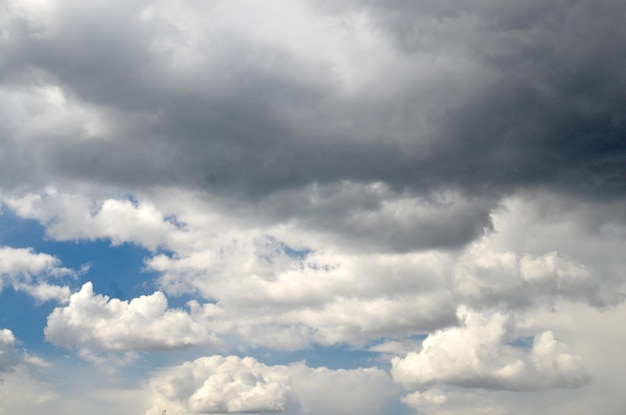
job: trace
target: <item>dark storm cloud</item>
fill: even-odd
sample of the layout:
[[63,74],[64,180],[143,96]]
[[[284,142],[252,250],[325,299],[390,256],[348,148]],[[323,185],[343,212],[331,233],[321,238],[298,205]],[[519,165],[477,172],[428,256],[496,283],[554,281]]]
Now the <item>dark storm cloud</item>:
[[[517,187],[547,186],[559,190],[596,196],[623,196],[626,186],[623,164],[626,157],[626,118],[622,110],[626,104],[626,80],[622,69],[626,61],[625,31],[626,6],[619,1],[513,2],[473,1],[461,4],[446,2],[363,2],[353,2],[371,10],[380,29],[394,38],[397,46],[408,54],[452,52],[478,63],[491,75],[478,90],[444,108],[439,119],[433,120],[438,126],[433,138],[434,156],[417,167],[438,177],[443,185],[456,184],[465,189],[507,191]],[[473,82],[470,76],[464,81]]]
[[[447,190],[460,192],[479,208],[453,214],[443,222],[457,224],[427,238],[433,246],[456,245],[469,241],[489,227],[488,214],[499,198],[521,189],[540,187],[581,197],[625,197],[624,161],[626,157],[626,104],[625,5],[619,1],[497,2],[475,0],[459,5],[455,2],[356,1],[319,8],[327,14],[366,10],[377,30],[403,58],[433,67],[431,78],[386,79],[388,85],[402,92],[387,100],[363,89],[351,97],[343,93],[344,86],[325,59],[304,61],[285,48],[245,34],[213,27],[211,11],[207,11],[205,32],[192,44],[186,31],[167,22],[140,18],[148,2],[92,3],[69,2],[55,11],[50,30],[20,15],[9,20],[2,43],[1,77],[8,91],[51,82],[59,84],[69,100],[104,115],[110,128],[95,140],[81,138],[80,119],[24,141],[17,138],[24,126],[2,122],[3,181],[12,183],[29,176],[33,182],[77,178],[124,186],[184,185],[230,196],[259,199],[319,183],[343,191],[336,183],[385,183],[397,195],[428,195]],[[193,59],[177,66],[183,48],[190,48]],[[438,74],[437,59],[450,60],[447,70]],[[383,219],[374,229],[385,227]],[[424,228],[415,235],[429,234]]]

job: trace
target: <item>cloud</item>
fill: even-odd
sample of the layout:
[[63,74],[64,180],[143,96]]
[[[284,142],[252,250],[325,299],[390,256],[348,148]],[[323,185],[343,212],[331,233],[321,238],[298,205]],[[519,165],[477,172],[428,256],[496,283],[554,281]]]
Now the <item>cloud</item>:
[[34,193],[5,199],[5,204],[21,217],[37,220],[45,226],[47,235],[57,240],[91,240],[107,238],[114,244],[133,242],[152,250],[164,246],[169,247],[171,239],[177,239],[177,226],[169,221],[151,204],[138,203],[126,198],[106,198],[102,200],[95,200],[80,194],[59,194],[54,188],[49,188],[40,194]]
[[[403,402],[435,412],[494,409],[506,411],[534,390],[581,385],[587,378],[572,350],[580,350],[574,338],[588,335],[574,323],[515,331],[512,322],[581,305],[573,319],[600,309],[619,317],[624,295],[625,182],[623,173],[626,91],[623,48],[625,5],[616,1],[526,2],[481,0],[424,2],[349,0],[343,2],[278,0],[264,5],[243,1],[53,1],[9,0],[0,4],[0,192],[4,204],[21,217],[40,221],[52,241],[109,239],[112,244],[132,243],[147,248],[146,267],[158,273],[158,292],[126,302],[96,294],[89,284],[73,295],[63,279],[77,275],[52,256],[7,247],[0,250],[0,283],[28,293],[38,300],[71,301],[50,314],[46,336],[55,345],[78,348],[79,355],[99,362],[100,353],[174,349],[212,344],[220,337],[229,351],[253,353],[256,346],[291,350],[342,344],[395,356],[394,376],[411,390]],[[339,411],[307,397],[294,366],[287,366],[291,384],[284,410]],[[365,372],[322,371],[302,369],[335,402],[342,396],[321,383],[367,377]],[[188,310],[169,309],[165,296],[192,295]],[[575,394],[550,391],[566,405]],[[456,316],[460,303],[475,311]],[[429,335],[421,350],[413,340]],[[355,389],[368,398],[374,388]],[[474,365],[449,357],[466,356]],[[278,398],[280,390],[262,392]],[[612,369],[597,365],[600,375]]]
[[27,365],[43,368],[52,366],[51,364],[45,360],[37,356],[29,354],[18,346],[19,342],[11,330],[7,329],[0,329],[0,372],[13,372],[22,370]]
[[423,392],[414,392],[403,397],[401,401],[408,405],[417,408],[422,408],[425,406],[442,405],[447,402],[447,397],[443,394],[433,391],[429,391]]
[[233,356],[226,357],[212,356],[195,360],[171,369],[153,381],[153,387],[165,399],[179,403],[182,407],[194,413],[229,413],[252,412],[257,413],[285,411],[292,393],[289,378],[282,367],[275,368],[264,365],[249,357],[243,359]]
[[48,322],[44,331],[47,341],[59,346],[68,347],[76,346],[89,352],[111,351],[118,352],[137,350],[160,350],[182,348],[216,341],[215,337],[205,328],[184,311],[179,309],[169,310],[166,297],[160,292],[136,298],[129,302],[94,293],[92,282],[86,282],[78,292],[72,294],[66,307],[56,307],[48,317]]
[[558,387],[578,387],[584,385],[589,379],[579,358],[570,353],[566,345],[557,341],[551,331],[545,331],[534,336],[531,348],[514,347],[515,334],[514,323],[510,317],[502,313],[482,314],[460,306],[459,317],[463,326],[441,330],[430,335],[424,340],[421,351],[408,353],[404,358],[397,357],[392,360],[392,374],[395,381],[410,389],[439,384],[501,390],[540,390]]
[[[620,110],[625,91],[620,81],[623,58],[614,51],[624,29],[615,18],[624,7],[581,1],[574,7],[546,6],[537,2],[523,6],[474,1],[462,6],[428,6],[360,1],[350,2],[340,8],[309,7],[304,3],[282,2],[280,9],[262,8],[243,2],[195,3],[135,2],[114,7],[98,0],[87,9],[79,3],[53,4],[36,12],[24,7],[13,7],[5,17],[11,35],[3,42],[4,70],[10,82],[4,93],[10,111],[41,122],[42,127],[29,132],[16,122],[9,122],[5,161],[21,160],[13,166],[38,182],[88,181],[124,187],[182,186],[243,200],[259,200],[283,191],[348,182],[363,184],[385,183],[396,195],[457,191],[469,196],[466,200],[485,205],[518,189],[549,188],[581,198],[624,198],[619,160],[624,151],[621,128],[625,122]],[[456,239],[438,243],[455,245],[485,224],[485,213],[469,215]],[[7,175],[7,183],[16,182],[20,176]],[[119,27],[115,34],[108,29],[112,21]]]
[[103,376],[96,376],[92,373],[87,374],[65,363],[60,364],[61,368],[55,367],[46,370],[46,377],[53,376],[53,381],[39,379],[36,371],[17,370],[1,374],[4,382],[0,382],[0,410],[6,413],[46,413],[56,415],[71,413],[83,413],[88,412],[101,415],[115,411],[123,412],[129,410],[139,413],[144,409],[145,401],[145,395],[142,390],[132,389],[116,388],[106,384]]
[[0,410],[7,413],[24,413],[51,410],[51,413],[63,413],[56,411],[57,403],[61,400],[59,395],[53,391],[48,384],[36,380],[25,371],[21,370],[16,370],[12,372],[2,374],[3,382],[0,382]]
[[64,286],[50,284],[48,280],[63,282],[63,277],[74,277],[79,273],[70,269],[61,267],[61,261],[54,256],[42,253],[35,253],[32,248],[14,248],[5,246],[0,248],[0,292],[4,285],[9,285],[15,290],[24,291],[41,302],[52,300],[63,302],[69,298],[70,290],[68,286]]
[[21,275],[30,276],[46,273],[52,277],[57,276],[61,276],[71,274],[71,270],[59,267],[60,261],[56,258],[50,255],[44,254],[36,254],[32,248],[13,248],[5,246],[1,248],[0,253],[2,260],[0,263],[0,272],[4,275],[14,277]]
[[343,181],[330,184],[317,184],[283,192],[277,192],[259,202],[256,211],[274,221],[293,221],[310,232],[329,233],[344,246],[354,246],[357,250],[400,252],[456,247],[461,246],[491,230],[490,210],[495,206],[492,200],[479,198],[470,199],[458,192],[433,192],[423,196],[410,192],[398,192],[384,182],[361,183],[352,181]]
[[[175,192],[195,204],[202,203],[203,209],[232,222],[248,221],[270,227],[277,227],[289,224],[303,231],[316,235],[332,244],[361,251],[378,252],[403,252],[461,246],[491,230],[490,210],[494,207],[492,202],[483,200],[469,200],[457,192],[419,196],[408,193],[399,195],[383,183],[362,184],[351,182],[329,185],[315,185],[296,190],[276,193],[257,203],[255,211],[251,212],[247,206],[226,198],[202,199],[200,194]],[[188,240],[207,230],[187,225],[182,217],[191,214],[197,222],[198,212],[181,210],[180,206],[169,206],[172,212],[164,211],[165,198],[170,191],[158,192],[157,200],[151,201],[139,195],[122,196],[105,192],[88,194],[60,192],[49,186],[42,193],[26,193],[5,198],[4,204],[21,217],[37,220],[46,227],[47,235],[57,240],[68,240],[109,238],[114,244],[133,242],[152,250],[159,248],[182,250],[192,249],[198,242]],[[211,223],[217,227],[227,229],[223,224]],[[172,221],[181,215],[180,222]]]
[[453,277],[456,291],[464,301],[476,306],[485,306],[506,305],[510,307],[527,307],[536,304],[553,304],[556,300],[565,298],[572,301],[584,301],[594,306],[603,307],[620,303],[624,297],[622,281],[618,279],[612,280],[608,278],[603,284],[599,284],[592,270],[555,251],[549,252],[537,257],[526,254],[522,255],[511,252],[493,252],[482,243],[476,243],[469,248],[455,265]]
[[345,255],[322,252],[310,252],[301,257],[290,255],[278,240],[241,240],[241,233],[235,241],[184,257],[173,257],[158,255],[147,261],[149,268],[162,273],[161,282],[164,289],[174,294],[179,290],[198,293],[205,298],[215,299],[218,303],[199,306],[196,314],[203,315],[216,332],[238,337],[245,343],[285,349],[298,348],[314,342],[327,345],[344,343],[363,344],[369,340],[384,336],[409,335],[416,331],[429,330],[455,322],[453,298],[436,272],[440,263],[435,256],[420,254],[374,255],[361,254]]
[[316,414],[341,415],[347,413],[356,413],[366,415],[373,415],[383,413],[391,413],[398,391],[386,371],[375,367],[353,369],[349,370],[343,369],[334,370],[323,367],[311,368],[302,362],[289,365],[293,384],[293,388],[300,401],[303,414]]
[[[416,68],[421,57],[435,67],[443,61],[446,68],[433,71],[442,74],[429,98],[436,103],[429,108],[432,148],[424,163],[415,167],[433,182],[449,184],[454,181],[464,189],[475,194],[488,189],[500,193],[519,188],[545,187],[583,197],[623,198],[624,182],[617,172],[617,160],[625,154],[622,127],[625,119],[618,109],[626,93],[619,68],[623,65],[623,56],[613,52],[621,47],[615,42],[625,31],[617,17],[624,14],[624,6],[608,2],[599,5],[591,1],[579,1],[568,6],[533,1],[522,4],[472,1],[460,5],[450,2],[433,5],[357,0],[339,7],[331,5],[325,9],[339,16],[358,10],[370,16],[373,26],[390,39],[398,50],[414,59]],[[421,107],[416,114],[425,114]]]
[[[318,225],[316,233],[307,222],[286,218],[286,222],[276,224],[273,219],[261,220],[236,208],[228,210],[218,203],[208,205],[203,197],[187,192],[177,193],[176,200],[185,200],[184,206],[176,205],[167,193],[112,198],[63,193],[49,189],[43,194],[27,194],[8,199],[7,204],[20,215],[41,221],[50,236],[61,240],[109,238],[114,243],[136,243],[154,251],[145,260],[147,268],[160,274],[157,285],[170,296],[185,294],[199,297],[192,304],[195,323],[239,346],[261,346],[293,350],[315,343],[325,345],[342,344],[365,345],[368,341],[427,333],[456,323],[455,311],[458,304],[467,304],[478,309],[499,306],[509,309],[527,310],[537,306],[552,307],[560,301],[583,301],[597,308],[618,304],[623,299],[623,282],[612,249],[578,263],[572,257],[581,258],[581,250],[570,250],[569,240],[577,239],[580,245],[596,245],[605,237],[593,236],[585,226],[573,227],[550,218],[535,217],[535,223],[522,225],[546,235],[555,227],[567,226],[572,229],[566,238],[555,239],[543,249],[526,250],[539,245],[521,243],[517,222],[539,207],[527,200],[509,199],[489,217],[497,226],[478,240],[455,252],[438,250],[398,252],[360,250],[343,227],[331,232]],[[334,201],[314,194],[310,197],[320,206],[329,205],[326,216],[349,208],[351,198],[368,197],[363,187],[355,186],[353,195],[344,195],[345,201]],[[377,217],[378,199],[371,199],[372,212],[362,215]],[[401,210],[393,215],[401,222],[408,220]],[[438,214],[436,209],[429,209],[425,219]],[[384,187],[370,189],[374,194],[379,191],[388,196]],[[138,344],[127,348],[140,350],[144,347]]]
[[[210,356],[183,363],[179,366],[164,369],[150,381],[150,388],[158,405],[148,410],[147,414],[158,414],[163,409],[195,413],[237,413],[242,412],[263,413],[278,412],[290,414],[312,414],[323,413],[331,415],[350,413],[375,414],[382,409],[395,390],[387,375],[379,369],[331,370],[326,368],[309,368],[303,363],[297,363],[287,366],[282,365],[268,366],[251,357],[221,356]],[[342,402],[339,408],[336,402]]]
[[5,371],[16,365],[20,360],[17,354],[15,347],[15,338],[11,330],[6,329],[2,329],[0,332],[0,371]]

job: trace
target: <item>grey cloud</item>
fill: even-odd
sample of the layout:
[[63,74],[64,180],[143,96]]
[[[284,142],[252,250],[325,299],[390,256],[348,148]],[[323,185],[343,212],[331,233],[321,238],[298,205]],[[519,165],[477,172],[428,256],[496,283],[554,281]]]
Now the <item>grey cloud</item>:
[[620,304],[624,300],[623,281],[615,274],[605,275],[575,262],[568,258],[555,252],[550,252],[538,257],[516,255],[510,252],[500,253],[481,252],[481,248],[473,247],[458,262],[453,273],[453,283],[462,303],[470,304],[476,307],[500,306],[504,304],[512,308],[525,308],[543,303],[553,308],[557,299],[565,298],[572,301],[580,301],[599,308]]
[[501,193],[524,187],[546,186],[571,193],[592,196],[624,196],[624,178],[619,164],[625,158],[626,143],[624,136],[625,121],[622,110],[626,91],[622,69],[626,55],[623,43],[624,29],[621,23],[626,13],[626,7],[618,2],[606,1],[601,2],[575,1],[549,4],[535,1],[521,3],[480,1],[434,5],[429,3],[354,1],[359,7],[368,7],[380,30],[389,34],[406,54],[458,55],[480,66],[489,77],[477,79],[471,72],[455,81],[460,93],[464,82],[482,82],[481,86],[460,100],[448,99],[440,120],[431,120],[439,125],[433,136],[434,155],[421,166],[444,185],[456,184],[473,192],[491,190]]
[[2,329],[0,332],[0,372],[7,371],[11,369],[15,366],[21,362],[21,357],[15,348],[15,338],[11,330],[6,329]]
[[[214,11],[206,8],[206,27],[181,28],[163,19],[145,19],[147,2],[81,5],[77,2],[55,10],[46,25],[17,15],[8,26],[9,37],[3,41],[2,77],[9,90],[24,90],[30,84],[58,83],[71,102],[87,107],[106,120],[108,130],[93,139],[83,139],[85,121],[77,118],[72,127],[52,129],[25,142],[15,137],[24,134],[23,125],[3,126],[2,150],[5,162],[2,171],[5,183],[89,180],[124,187],[185,186],[234,198],[260,200],[271,206],[273,197],[318,184],[331,187],[344,181],[367,184],[382,182],[398,195],[426,196],[447,191],[459,192],[471,207],[465,212],[450,211],[446,227],[435,221],[431,230],[417,225],[418,242],[409,235],[398,238],[395,249],[453,246],[466,243],[490,228],[489,213],[500,198],[521,189],[541,187],[583,198],[624,198],[623,161],[626,156],[624,106],[625,102],[623,28],[620,22],[626,7],[615,2],[578,1],[555,4],[475,1],[464,4],[354,1],[339,8],[319,6],[322,14],[343,18],[363,8],[396,57],[416,67],[415,74],[389,73],[382,86],[370,84],[350,94],[326,56],[306,60],[285,47],[214,23]],[[382,221],[369,231],[367,224],[347,231],[366,240],[386,225]],[[183,72],[176,64],[182,58],[190,59]],[[384,90],[399,91],[385,99]],[[25,121],[35,115],[26,108]],[[367,204],[354,209],[368,211]]]
[[[484,233],[492,230],[490,212],[494,205],[493,201],[480,198],[469,199],[457,193],[426,195],[420,198],[408,192],[398,194],[395,190],[382,183],[368,185],[345,181],[340,183],[325,185],[316,185],[275,193],[266,197],[255,205],[255,214],[263,214],[271,221],[293,222],[312,232],[333,232],[345,246],[351,246],[361,251],[375,250],[400,252],[421,249],[462,246]],[[229,206],[231,212],[238,210],[237,206]]]

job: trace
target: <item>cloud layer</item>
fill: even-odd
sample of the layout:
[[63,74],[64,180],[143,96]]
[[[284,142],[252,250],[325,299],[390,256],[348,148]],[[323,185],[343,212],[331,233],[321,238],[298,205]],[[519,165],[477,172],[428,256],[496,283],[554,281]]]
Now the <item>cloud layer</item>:
[[375,368],[348,370],[332,370],[325,368],[311,369],[301,362],[286,366],[281,365],[271,366],[265,365],[250,357],[222,356],[216,355],[201,358],[164,370],[152,379],[150,386],[158,405],[146,414],[159,414],[158,408],[174,408],[180,412],[201,413],[270,413],[277,412],[293,414],[325,413],[331,415],[349,413],[376,414],[394,390],[384,372]]
[[[2,94],[14,120],[6,125],[5,165],[7,185],[21,177],[83,178],[116,185],[193,185],[218,193],[255,198],[314,184],[331,185],[343,181],[387,184],[393,189],[421,193],[451,189],[490,199],[519,188],[547,187],[583,197],[623,197],[624,185],[619,160],[624,157],[621,69],[623,62],[617,42],[624,30],[618,19],[624,8],[612,2],[577,1],[574,5],[548,7],[536,2],[523,7],[472,0],[461,8],[408,6],[401,3],[351,2],[342,7],[310,9],[305,2],[281,2],[282,13],[243,2],[173,3],[139,1],[112,6],[97,1],[88,8],[76,2],[38,7],[30,3],[6,5],[5,21],[11,36],[2,42],[4,78],[10,82]],[[25,118],[32,127],[19,128]],[[26,151],[26,142],[39,151]],[[114,21],[119,31],[107,30]],[[304,45],[318,54],[305,53]],[[281,36],[287,29],[293,37]]]
[[[262,4],[243,0],[120,0],[64,1],[6,0],[0,6],[0,212],[43,227],[47,244],[11,239],[11,227],[1,228],[0,296],[22,291],[50,310],[43,336],[25,343],[47,341],[49,348],[97,362],[124,360],[128,383],[94,387],[111,391],[112,403],[127,386],[135,404],[118,412],[137,412],[143,398],[159,401],[148,413],[157,414],[166,407],[189,413],[283,412],[291,414],[404,413],[403,403],[423,413],[506,413],[530,395],[534,413],[587,413],[591,402],[604,402],[606,413],[625,404],[607,397],[618,371],[599,362],[606,333],[618,332],[623,316],[626,222],[626,88],[625,75],[626,4],[609,0],[570,0],[562,2],[480,0],[424,2],[353,0],[340,2],[278,0]],[[95,241],[145,250],[143,291],[127,300],[99,294],[101,274],[62,266],[86,262],[58,248],[76,242],[93,247]],[[23,363],[38,362],[14,340],[19,322],[0,320],[0,370],[13,375],[10,388],[50,391],[30,376]],[[318,350],[372,356],[367,369],[355,369],[356,361],[342,362],[348,369],[315,368],[275,357],[313,355]],[[56,413],[80,412],[88,403],[64,406],[49,392]],[[36,412],[25,392],[7,411]],[[608,315],[605,330],[595,332],[599,314]],[[234,356],[205,356],[216,351]]]

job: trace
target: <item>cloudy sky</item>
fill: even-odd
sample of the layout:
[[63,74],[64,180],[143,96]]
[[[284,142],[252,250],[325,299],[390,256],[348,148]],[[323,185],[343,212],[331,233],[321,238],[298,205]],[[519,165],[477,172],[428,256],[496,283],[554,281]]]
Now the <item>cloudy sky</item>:
[[304,415],[621,414],[626,404],[623,388],[626,305],[626,3],[619,0],[469,0],[465,1],[343,0],[0,0],[0,414],[71,413],[160,415],[238,413]]

